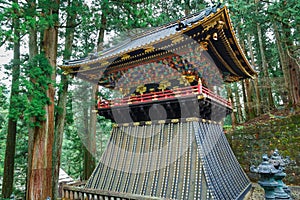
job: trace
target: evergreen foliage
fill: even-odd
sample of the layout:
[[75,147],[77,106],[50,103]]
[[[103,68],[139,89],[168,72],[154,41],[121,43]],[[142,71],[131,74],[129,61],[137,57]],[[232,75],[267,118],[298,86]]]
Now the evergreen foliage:
[[5,132],[6,128],[5,128],[7,121],[6,122],[8,111],[8,103],[7,96],[8,92],[5,86],[1,84],[0,87],[0,151],[0,175],[1,173],[0,180],[0,188],[2,188],[2,181],[3,167],[5,166],[3,166],[5,154],[5,144],[6,136]]
[[[25,119],[28,124],[33,127],[35,126],[39,126],[39,122],[44,121],[46,112],[45,113],[44,107],[50,104],[49,97],[45,94],[48,89],[49,85],[53,81],[49,78],[53,72],[52,73],[52,68],[48,61],[43,54],[39,54],[34,58],[28,62],[28,63],[25,67],[25,75],[32,78],[24,80],[24,84],[26,88],[27,98],[31,100],[27,102],[25,113]],[[35,118],[36,120],[33,124],[32,122],[32,118]]]
[[[103,43],[98,37],[101,31],[104,31],[104,45],[111,46],[144,31],[177,19],[183,16],[197,12],[207,6],[207,1],[183,0],[151,1],[147,0],[121,1],[108,0],[98,1],[71,0],[61,0],[59,5],[47,0],[38,0],[36,9],[32,6],[35,1],[20,2],[0,1],[0,46],[5,46],[9,49],[13,49],[15,40],[20,39],[24,49],[28,49],[27,39],[31,29],[37,31],[37,46],[39,53],[33,58],[29,58],[27,51],[23,51],[20,60],[13,60],[6,68],[9,77],[13,76],[13,64],[21,64],[21,79],[15,86],[19,87],[19,95],[13,95],[9,103],[9,86],[5,86],[2,79],[0,83],[0,186],[2,181],[6,134],[9,118],[17,119],[17,139],[15,161],[15,167],[14,194],[21,197],[25,195],[28,152],[28,127],[39,127],[41,122],[45,120],[46,111],[44,107],[52,103],[46,93],[50,85],[55,85],[57,91],[63,87],[50,78],[56,74],[60,77],[62,72],[51,66],[48,59],[45,55],[47,49],[42,49],[43,43],[44,31],[50,28],[55,28],[59,29],[58,59],[67,58],[79,58],[87,56],[97,50],[97,43]],[[234,115],[226,119],[226,124],[234,123],[239,124],[272,110],[287,108],[299,109],[299,105],[294,105],[295,94],[290,91],[297,82],[291,82],[291,73],[287,65],[299,68],[300,58],[299,42],[300,34],[300,18],[298,14],[300,7],[300,2],[296,0],[268,1],[247,0],[230,0],[226,1],[230,11],[231,19],[241,46],[252,65],[258,72],[258,79],[228,85],[227,95],[232,97],[234,109]],[[82,129],[85,118],[84,111],[75,110],[74,103],[80,100],[78,108],[89,110],[96,102],[91,96],[90,86],[86,86],[83,90],[69,90],[67,103],[61,160],[61,167],[72,177],[79,180],[82,176],[83,166],[84,142]],[[112,123],[102,117],[98,116],[96,141],[97,151],[94,156],[99,160],[109,138]],[[272,133],[276,144],[284,146],[289,143],[290,138],[296,144],[297,137],[292,132],[279,128],[280,132],[287,133],[288,138],[280,138],[280,142],[276,142],[279,132]],[[75,32],[71,51],[63,49],[67,34],[71,29]],[[100,87],[99,96],[109,99],[120,95]],[[17,18],[20,22],[20,38],[15,33],[13,27],[13,20]],[[296,120],[287,126],[292,127],[298,127]],[[56,107],[55,113],[61,113],[63,109]],[[68,18],[73,22],[67,25]],[[82,97],[91,97],[87,99],[78,99]],[[9,115],[9,106],[13,107]],[[50,14],[48,13],[59,10],[59,14],[55,12]],[[239,158],[245,159],[242,154]],[[265,58],[261,55],[265,53]],[[287,156],[290,152],[285,152]]]

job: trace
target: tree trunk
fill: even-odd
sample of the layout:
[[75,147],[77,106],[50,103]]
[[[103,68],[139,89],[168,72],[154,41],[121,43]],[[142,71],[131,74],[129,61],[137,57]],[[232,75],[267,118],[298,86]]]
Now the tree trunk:
[[[242,90],[244,105],[245,117],[247,121],[249,118],[249,107],[248,98],[247,98],[245,82],[243,81],[241,82],[242,86]],[[245,52],[246,52],[245,48],[244,37],[242,34],[241,29],[240,31],[239,25],[237,29],[239,37],[240,38],[239,43],[244,53]]]
[[244,119],[242,111],[242,107],[241,105],[239,93],[240,93],[239,90],[237,83],[234,83],[234,94],[235,98],[236,110],[237,110],[236,115],[237,113],[236,118],[238,123],[241,123]]
[[[225,85],[226,89],[228,98],[232,105],[233,108],[234,106],[234,102],[232,92],[231,86],[228,84]],[[237,123],[236,118],[235,112],[236,112],[234,108],[232,114],[231,112],[232,127],[234,129]]]
[[[242,82],[243,94],[243,96],[245,108],[246,120],[250,120],[250,119],[254,118],[255,114],[252,105],[252,89],[249,78],[247,79]],[[246,54],[246,47],[245,43],[244,34],[243,36],[239,27],[240,27],[239,25],[237,29],[239,35],[241,48],[242,48],[244,53]],[[251,54],[253,54],[252,50],[252,46],[249,46]]]
[[87,180],[90,176],[92,172],[91,165],[94,165],[93,156],[90,151],[91,143],[95,141],[94,140],[92,141],[90,130],[90,126],[89,124],[91,116],[90,115],[90,107],[91,103],[88,99],[88,97],[86,97],[84,101],[85,101],[85,106],[83,106],[83,130],[84,134],[83,137],[84,141],[83,146],[83,152],[84,156],[83,165],[83,175],[82,180]]
[[[31,195],[29,193],[30,189],[29,188],[29,183],[32,182],[30,179],[32,172],[32,165],[34,137],[35,132],[33,127],[29,126],[28,129],[28,161],[27,170],[26,189],[26,199],[30,199]],[[37,33],[36,26],[33,25],[29,27],[29,58],[31,63],[38,53],[38,48],[37,41],[38,41],[37,37]],[[33,18],[37,18],[34,14],[36,9],[36,0],[28,0],[28,12],[31,16]],[[30,122],[34,124],[34,118],[30,116]],[[28,98],[30,102],[31,100],[32,96],[29,96]],[[33,82],[32,78],[30,77],[31,82]]]
[[[50,102],[44,106],[45,115],[43,120],[39,119],[35,119],[35,126],[33,129],[33,135],[29,137],[33,140],[30,143],[31,147],[28,149],[32,152],[28,152],[31,157],[29,165],[29,174],[27,184],[27,199],[34,200],[47,199],[45,198],[49,197],[53,199],[52,185],[53,186],[52,178],[53,172],[53,158],[54,132],[54,109],[55,101],[54,103],[55,90],[53,84],[55,82],[56,74],[57,44],[58,40],[58,18],[59,0],[52,1],[53,4],[53,9],[50,9],[49,13],[44,14],[53,16],[54,26],[51,26],[45,29],[43,33],[42,50],[51,67],[52,71],[47,78],[53,82],[49,83],[47,88],[44,88],[45,94]],[[45,67],[41,65],[37,67]],[[37,127],[37,123],[39,124]]]
[[294,106],[295,108],[300,106],[300,78],[299,80],[300,74],[300,67],[297,63],[296,61],[296,57],[294,54],[294,50],[295,48],[293,43],[290,38],[291,36],[291,30],[286,24],[282,25],[284,26],[283,28],[285,31],[285,41],[287,41],[286,44],[287,49],[286,49],[288,68],[287,67],[289,79],[289,88],[291,96],[292,104],[293,108]]
[[295,58],[293,56],[293,52],[289,52],[289,56],[288,61],[289,65],[288,66],[290,78],[291,93],[292,99],[292,103],[293,107],[300,107],[300,81],[299,79],[300,75],[300,71],[299,67],[296,62]]
[[262,63],[262,67],[264,80],[264,85],[262,86],[266,87],[266,90],[265,90],[267,94],[266,99],[267,106],[267,110],[270,111],[270,109],[274,108],[274,102],[272,94],[271,85],[270,86],[271,81],[269,76],[268,67],[267,61],[265,55],[265,49],[263,44],[262,33],[261,27],[259,23],[257,23],[257,27],[258,39],[260,51]]
[[247,79],[243,82],[245,83],[246,96],[247,100],[248,114],[248,120],[253,119],[255,117],[254,106],[252,92],[252,85],[249,79]]
[[[61,86],[58,93],[58,98],[57,107],[58,111],[55,115],[55,133],[53,151],[53,162],[54,170],[52,179],[53,181],[53,199],[57,199],[58,195],[58,185],[59,173],[61,161],[61,157],[63,138],[64,128],[66,113],[66,107],[69,81],[67,76],[61,73],[61,79],[60,84]],[[67,18],[65,38],[65,48],[63,56],[63,60],[68,60],[71,58],[72,50],[72,46],[74,38],[75,25],[76,13],[72,12],[71,14],[69,11]],[[70,0],[68,2],[68,7],[72,6]]]
[[[92,88],[92,100],[95,104],[92,105],[90,109],[90,120],[89,127],[87,127],[87,130],[89,130],[86,135],[86,145],[87,145],[84,149],[84,174],[83,178],[86,180],[90,177],[93,171],[96,166],[95,160],[96,150],[96,133],[97,117],[97,113],[93,111],[97,109],[96,102],[97,104],[98,94],[98,85],[93,85]],[[97,52],[103,50],[104,35],[107,24],[106,13],[107,15],[107,10],[108,8],[105,2],[102,6],[101,25],[99,29],[97,44]]]
[[285,105],[290,104],[292,104],[291,99],[291,91],[288,89],[290,88],[289,83],[289,73],[287,63],[287,58],[284,52],[284,50],[282,42],[278,28],[276,22],[273,22],[274,33],[275,35],[278,52],[279,56],[281,69],[283,73],[284,79],[284,85],[285,85],[284,89],[281,93],[282,98]]
[[[262,113],[261,98],[260,92],[258,88],[258,78],[257,78],[251,83],[253,83],[254,91],[255,89],[256,101],[252,103],[254,104],[255,102],[256,108],[256,116],[258,116]],[[251,61],[251,65],[254,66],[255,66],[255,61],[254,56],[252,43],[250,35],[248,34],[247,38],[249,46],[249,49]]]
[[[6,143],[6,147],[4,165],[3,181],[2,188],[2,198],[9,198],[13,191],[14,171],[14,161],[16,140],[17,128],[17,121],[19,116],[14,114],[19,114],[19,110],[16,113],[16,109],[19,109],[18,95],[19,93],[19,87],[20,65],[20,32],[19,30],[20,22],[18,18],[13,19],[14,38],[15,36],[14,45],[14,53],[13,58],[12,75],[11,90],[9,114],[7,133]],[[13,0],[14,3],[18,4],[18,0]]]
[[245,119],[246,121],[249,120],[250,116],[249,118],[250,112],[249,114],[249,109],[248,105],[249,107],[248,98],[246,92],[246,86],[245,81],[241,81],[242,87],[243,100],[244,102],[243,101],[244,106],[245,110],[244,108],[245,114]]

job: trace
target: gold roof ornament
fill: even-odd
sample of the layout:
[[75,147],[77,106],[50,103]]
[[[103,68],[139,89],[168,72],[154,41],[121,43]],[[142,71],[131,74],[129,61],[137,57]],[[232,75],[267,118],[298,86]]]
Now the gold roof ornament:
[[147,88],[143,85],[140,85],[136,88],[136,92],[140,93],[142,95],[145,91],[146,93]]
[[188,86],[189,84],[189,82],[187,80],[185,75],[182,75],[181,77],[176,80],[179,80],[179,83],[182,85]]
[[195,75],[186,75],[185,78],[189,83],[192,83],[195,79]]
[[172,43],[175,44],[180,42],[185,38],[181,35],[179,36],[178,36],[174,38],[172,38]]
[[63,74],[64,75],[68,75],[72,73],[73,72],[72,68],[66,68],[68,69],[64,69]]
[[131,56],[128,54],[124,54],[121,58],[121,60],[125,60],[130,58]]
[[149,46],[144,48],[145,49],[145,53],[149,53],[154,51],[156,49],[152,46]]
[[223,29],[223,28],[225,24],[225,22],[220,20],[221,21],[218,21],[216,28],[216,29],[220,30]]
[[208,42],[206,41],[201,41],[200,44],[200,48],[206,51],[208,50]]
[[169,81],[163,80],[159,85],[158,89],[162,90],[163,92],[166,88],[167,90],[167,87],[171,86],[171,83]]

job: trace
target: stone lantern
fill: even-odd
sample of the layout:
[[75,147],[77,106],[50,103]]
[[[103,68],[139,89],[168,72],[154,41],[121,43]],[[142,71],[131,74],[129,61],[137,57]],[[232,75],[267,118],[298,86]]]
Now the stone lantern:
[[256,168],[255,166],[251,166],[250,169],[251,172],[257,173],[260,175],[260,179],[258,182],[258,183],[265,191],[265,196],[266,200],[275,200],[276,196],[275,189],[277,188],[278,184],[279,183],[275,181],[274,176],[276,174],[281,170],[276,169],[273,164],[269,162],[269,159],[267,155],[265,153],[262,157],[263,160],[261,164]]
[[278,185],[275,189],[275,193],[276,199],[291,199],[290,194],[291,193],[290,190],[282,180],[286,175],[285,171],[284,173],[285,167],[286,165],[290,163],[290,159],[288,157],[286,158],[281,158],[283,157],[279,154],[278,149],[275,149],[269,160],[270,164],[271,162],[275,168],[279,170],[278,173],[274,174],[274,178]]

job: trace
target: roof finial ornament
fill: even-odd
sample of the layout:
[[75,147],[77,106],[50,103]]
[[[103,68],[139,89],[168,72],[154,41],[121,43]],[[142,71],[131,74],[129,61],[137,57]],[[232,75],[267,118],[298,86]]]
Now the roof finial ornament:
[[183,22],[179,20],[177,21],[178,25],[178,28],[177,26],[176,31],[179,31],[185,28],[186,28],[187,25]]

